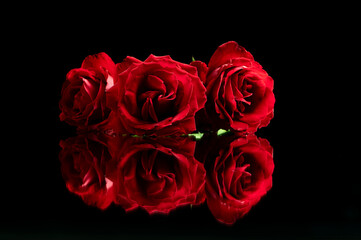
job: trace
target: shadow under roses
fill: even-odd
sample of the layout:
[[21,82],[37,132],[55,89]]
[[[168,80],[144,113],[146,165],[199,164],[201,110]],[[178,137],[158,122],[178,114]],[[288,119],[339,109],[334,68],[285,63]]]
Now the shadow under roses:
[[60,142],[62,149],[59,155],[62,174],[68,190],[80,196],[87,205],[105,209],[112,203],[119,205],[127,212],[141,208],[150,214],[159,213],[166,214],[180,206],[202,204],[206,200],[208,208],[217,220],[223,223],[232,224],[247,213],[269,190],[272,185],[273,162],[272,149],[267,140],[258,138],[254,135],[244,136],[236,136],[231,133],[223,136],[209,135],[204,136],[200,141],[196,141],[189,137],[142,137],[111,135],[96,133],[76,136]]

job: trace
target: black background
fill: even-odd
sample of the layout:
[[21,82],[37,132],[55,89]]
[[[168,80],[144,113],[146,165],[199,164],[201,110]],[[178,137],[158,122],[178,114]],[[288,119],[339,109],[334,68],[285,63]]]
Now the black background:
[[[67,5],[66,10],[45,11],[40,14],[30,14],[20,26],[12,27],[7,34],[8,46],[4,45],[4,51],[10,50],[3,97],[6,140],[3,152],[1,172],[2,183],[0,237],[6,238],[93,237],[103,236],[116,239],[123,237],[167,238],[177,236],[232,239],[237,238],[249,239],[268,238],[356,238],[360,236],[360,204],[361,188],[356,165],[357,157],[350,153],[357,143],[346,134],[356,123],[349,110],[351,100],[349,92],[354,85],[345,83],[342,71],[348,46],[344,41],[349,29],[338,21],[335,8],[312,8],[296,6],[284,6],[277,11],[265,5],[263,9],[232,6],[205,8],[196,8],[192,5],[162,5],[155,8],[124,7],[114,8],[110,6],[88,10]],[[150,216],[141,209],[126,215],[120,207],[112,206],[104,211],[84,205],[80,198],[68,192],[61,175],[58,157],[60,140],[75,135],[75,129],[60,121],[58,105],[61,86],[69,69],[79,67],[86,56],[104,51],[117,63],[128,55],[144,61],[149,54],[160,55],[170,55],[174,60],[189,63],[192,57],[207,63],[217,47],[231,39],[248,49],[275,81],[275,116],[268,127],[261,130],[256,134],[269,140],[274,149],[275,170],[273,177],[273,188],[245,217],[232,226],[225,226],[217,222],[204,204],[194,208],[184,207],[171,212],[168,216],[158,215]]]

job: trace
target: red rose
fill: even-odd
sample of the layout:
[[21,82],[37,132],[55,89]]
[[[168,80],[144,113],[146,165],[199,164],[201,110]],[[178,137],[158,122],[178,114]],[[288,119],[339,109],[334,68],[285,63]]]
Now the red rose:
[[205,177],[205,171],[203,165],[196,160],[193,155],[194,153],[195,142],[188,138],[170,138],[152,139],[130,138],[124,147],[125,151],[120,150],[119,159],[117,163],[115,186],[115,203],[121,205],[127,212],[134,209],[141,207],[149,213],[167,213],[176,207],[191,204],[195,205],[200,204],[204,201],[205,197],[204,191]]
[[108,149],[107,144],[95,136],[78,136],[59,142],[62,149],[59,155],[59,158],[61,162],[61,172],[66,184],[67,190],[80,196],[87,205],[95,206],[102,209],[107,208],[113,200],[113,182],[105,176],[107,162],[111,160],[111,156],[107,149]]
[[109,92],[112,104],[114,110],[119,112],[121,122],[128,133],[140,135],[146,134],[147,135],[185,134],[196,130],[195,121],[194,117],[196,112],[203,107],[206,101],[205,89],[197,74],[197,70],[195,67],[172,60],[169,56],[157,56],[151,55],[143,62],[132,57],[128,57],[121,63],[117,65],[119,81],[115,85]]
[[272,187],[272,175],[274,167],[273,158],[273,150],[267,140],[252,136],[243,137],[225,136],[218,138],[212,139],[206,144],[208,153],[203,156],[207,172],[206,183],[206,190],[207,204],[214,217],[219,221],[228,224],[232,224],[238,219],[245,215]]
[[236,131],[241,131],[254,132],[259,128],[267,125],[273,117],[275,98],[273,92],[274,81],[261,66],[260,64],[253,60],[253,56],[242,47],[235,42],[231,41],[218,47],[208,63],[208,67],[198,61],[190,63],[198,68],[199,75],[207,90],[207,100],[204,111],[200,111],[197,115],[197,120],[209,128],[216,130],[220,128],[227,129],[232,129]]
[[61,121],[65,121],[69,124],[74,126],[83,127],[100,123],[108,118],[110,110],[106,103],[106,93],[117,81],[116,67],[114,63],[108,55],[104,53],[101,53],[89,56],[82,63],[81,68],[73,69],[67,74],[66,79],[63,85],[59,105],[61,111],[60,118]]

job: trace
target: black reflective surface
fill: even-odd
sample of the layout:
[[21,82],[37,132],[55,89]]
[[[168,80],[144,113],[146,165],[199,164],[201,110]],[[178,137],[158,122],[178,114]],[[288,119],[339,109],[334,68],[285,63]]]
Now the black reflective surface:
[[59,157],[61,164],[61,172],[68,190],[77,195],[88,205],[97,207],[104,210],[112,204],[120,207],[128,213],[140,208],[151,214],[167,214],[179,207],[195,207],[206,202],[211,213],[220,222],[226,224],[232,224],[249,212],[272,187],[272,176],[274,168],[273,157],[273,150],[268,141],[254,135],[236,136],[232,134],[223,136],[207,135],[197,142],[189,137],[140,137],[108,135],[101,133],[94,133],[70,138],[60,142],[61,150]]

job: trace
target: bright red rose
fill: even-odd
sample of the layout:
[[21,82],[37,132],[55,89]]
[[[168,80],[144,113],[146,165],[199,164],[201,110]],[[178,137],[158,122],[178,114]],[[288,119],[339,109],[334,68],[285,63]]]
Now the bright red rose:
[[203,107],[206,101],[205,88],[199,78],[195,67],[175,61],[168,56],[157,56],[151,55],[143,62],[132,57],[128,57],[121,63],[117,64],[118,76],[119,80],[109,92],[111,101],[112,109],[119,112],[121,122],[128,133],[140,135],[160,135],[183,134],[189,133],[196,130],[195,121],[194,117],[196,112]]
[[199,75],[207,90],[207,102],[204,109],[197,114],[197,120],[205,129],[216,130],[220,128],[238,131],[255,132],[259,127],[267,126],[273,117],[275,98],[273,92],[274,81],[267,73],[260,64],[253,60],[253,56],[242,47],[235,42],[231,41],[218,47],[208,63],[208,67],[198,61],[190,63],[198,68]]
[[60,118],[61,121],[66,121],[68,124],[82,128],[100,123],[107,119],[110,113],[110,109],[106,102],[106,93],[117,81],[116,67],[114,63],[108,55],[104,53],[98,53],[100,54],[91,55],[85,58],[80,68],[73,69],[67,73],[66,80],[62,86],[61,99],[59,105],[61,111]]
[[61,164],[61,172],[66,184],[67,190],[80,196],[87,205],[95,206],[101,209],[107,208],[113,202],[113,183],[109,178],[105,176],[106,166],[111,159],[111,155],[108,151],[107,143],[94,135],[88,136],[79,136],[70,138],[60,142],[61,150],[59,157]]
[[144,209],[150,214],[157,213],[167,213],[177,207],[190,204],[196,205],[201,203],[205,200],[204,186],[206,173],[202,164],[195,160],[194,155],[195,142],[188,138],[165,138],[151,139],[134,138],[127,140],[125,151],[120,150],[119,159],[117,162],[115,186],[115,203],[121,205],[127,212],[140,207]]
[[204,144],[205,148],[199,152],[199,156],[204,159],[207,173],[206,182],[206,192],[207,204],[214,217],[219,221],[228,224],[232,224],[238,219],[245,215],[272,187],[272,174],[274,169],[273,156],[273,150],[266,139],[257,138],[254,134],[246,137],[224,136],[212,139]]

